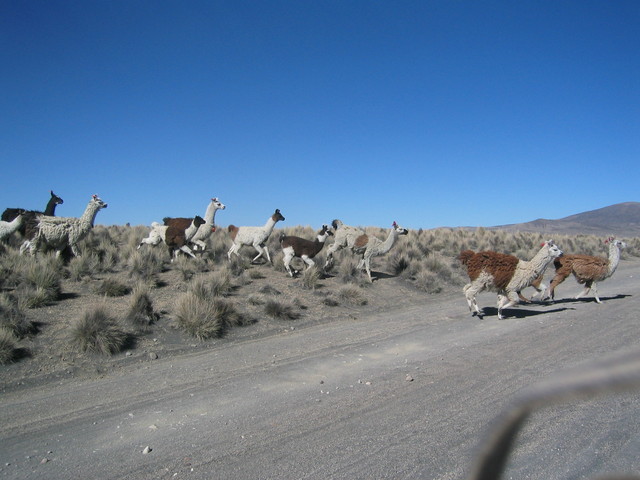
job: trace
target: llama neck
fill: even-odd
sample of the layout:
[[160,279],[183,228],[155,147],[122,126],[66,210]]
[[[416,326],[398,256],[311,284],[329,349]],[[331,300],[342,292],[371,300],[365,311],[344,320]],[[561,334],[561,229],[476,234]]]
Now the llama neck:
[[388,252],[392,247],[393,246],[398,235],[394,227],[390,231],[388,236],[386,240],[379,245],[378,248],[379,253],[384,254]]
[[612,276],[616,269],[619,263],[620,257],[620,250],[616,244],[612,242],[609,248],[609,253],[607,273],[607,277]]
[[274,217],[269,217],[269,218],[264,227],[265,230],[270,233],[273,229],[276,223],[276,221],[272,218]]
[[197,231],[199,227],[194,223],[193,221],[185,231],[185,237],[187,240],[192,238],[195,234]]
[[55,198],[52,197],[48,202],[45,209],[44,214],[44,215],[49,216],[54,216],[57,203]]
[[314,243],[315,245],[315,250],[314,254],[316,254],[320,252],[324,246],[326,239],[328,235],[324,234],[326,235],[318,235]]
[[217,208],[216,204],[212,201],[208,206],[205,213],[204,219],[207,226],[212,226]]
[[93,201],[91,201],[87,206],[86,210],[80,218],[80,222],[85,228],[89,228],[93,227],[96,215],[100,208],[99,204]]
[[548,248],[545,246],[528,262],[520,262],[525,264],[531,272],[532,278],[535,278],[543,273],[546,269],[552,259],[548,252]]

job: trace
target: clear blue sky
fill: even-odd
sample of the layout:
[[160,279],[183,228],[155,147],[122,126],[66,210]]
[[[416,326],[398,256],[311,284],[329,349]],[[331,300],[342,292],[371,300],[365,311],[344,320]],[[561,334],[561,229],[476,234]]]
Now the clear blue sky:
[[78,217],[94,192],[110,205],[98,215],[97,224],[149,224],[166,216],[202,215],[212,195],[228,205],[216,218],[218,225],[262,225],[276,207],[288,220],[281,226],[308,225],[316,227],[338,217],[348,224],[389,226],[394,220],[406,227],[485,226],[565,216],[622,202],[640,200],[640,1],[319,0],[315,1],[5,0],[0,3],[0,152],[1,172],[0,209],[10,206],[43,210],[51,188],[65,200],[57,214]]

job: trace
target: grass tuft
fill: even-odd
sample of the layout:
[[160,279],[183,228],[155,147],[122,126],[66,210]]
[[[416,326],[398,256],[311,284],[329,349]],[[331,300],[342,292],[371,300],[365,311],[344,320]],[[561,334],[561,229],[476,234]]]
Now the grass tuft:
[[344,302],[351,305],[356,305],[360,306],[368,304],[366,297],[359,287],[352,285],[347,285],[340,288],[338,294],[338,298]]
[[320,270],[317,266],[313,266],[304,270],[302,277],[302,282],[303,288],[310,290],[315,290],[318,286],[322,275]]
[[126,322],[135,328],[139,332],[146,332],[153,323],[158,319],[159,315],[154,311],[152,301],[150,297],[150,292],[148,287],[142,284],[135,287],[130,300],[128,313],[125,318]]
[[300,317],[300,314],[294,310],[293,306],[288,304],[271,299],[271,300],[266,301],[264,308],[265,313],[272,318],[290,320],[296,319]]
[[112,279],[105,279],[96,287],[95,292],[100,295],[104,295],[110,297],[118,297],[126,295],[130,292],[130,288],[126,285],[122,283]]
[[126,345],[130,342],[131,337],[108,312],[106,308],[102,306],[89,308],[72,326],[70,332],[70,344],[81,352],[90,352],[105,355],[111,355],[124,349]]
[[0,328],[0,364],[5,364],[13,362],[15,360],[18,340],[11,330],[4,328]]
[[192,292],[188,292],[179,298],[176,314],[176,321],[179,327],[189,334],[201,341],[222,337],[230,327],[242,325],[248,323],[244,318],[236,309],[233,303],[219,299],[213,301],[202,298]]
[[1,293],[0,296],[0,328],[7,329],[13,333],[17,338],[22,338],[34,332],[35,328],[32,322],[28,320],[25,314],[18,304],[17,300],[5,293]]

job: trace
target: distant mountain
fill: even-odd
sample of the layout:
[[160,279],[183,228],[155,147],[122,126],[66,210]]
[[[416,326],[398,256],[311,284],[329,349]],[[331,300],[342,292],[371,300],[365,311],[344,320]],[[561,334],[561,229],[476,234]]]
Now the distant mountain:
[[490,228],[513,231],[537,232],[555,234],[574,234],[613,235],[624,237],[640,237],[640,202],[625,202],[602,208],[573,215],[563,218],[554,220],[548,219],[538,219],[530,222],[497,226]]

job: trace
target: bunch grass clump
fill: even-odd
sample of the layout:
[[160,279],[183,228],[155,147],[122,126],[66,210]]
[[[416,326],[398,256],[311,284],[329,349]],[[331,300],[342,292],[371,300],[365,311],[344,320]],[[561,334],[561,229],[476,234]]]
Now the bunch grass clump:
[[247,323],[242,315],[238,312],[233,303],[221,299],[211,300],[204,299],[192,292],[188,292],[181,296],[178,302],[175,318],[178,326],[190,335],[201,341],[222,337],[231,326],[239,326]]
[[109,297],[118,297],[126,295],[130,292],[130,288],[126,285],[116,280],[112,279],[105,279],[96,287],[95,292],[100,295],[103,295]]
[[140,283],[134,289],[130,298],[128,311],[125,318],[126,322],[139,332],[145,332],[149,331],[149,327],[157,320],[159,316],[154,310],[149,288],[147,285]]
[[310,290],[315,290],[319,285],[322,274],[319,268],[315,265],[311,267],[304,270],[302,276],[302,284],[303,288]]
[[345,303],[352,305],[362,306],[368,304],[366,297],[362,291],[358,286],[354,285],[345,285],[340,288],[338,292],[338,298]]
[[0,296],[0,328],[9,330],[18,338],[22,338],[34,332],[35,328],[34,324],[27,317],[15,298],[6,293],[2,293]]
[[20,304],[30,308],[37,308],[45,306],[58,299],[61,293],[61,264],[58,260],[51,256],[46,256],[41,258],[33,259],[20,274],[22,279],[18,289],[19,300]]
[[0,364],[4,365],[5,364],[13,362],[15,360],[17,348],[18,340],[11,330],[7,328],[0,328]]
[[264,310],[265,314],[273,318],[277,319],[292,320],[296,319],[300,317],[300,313],[294,310],[293,305],[273,299],[265,301]]
[[116,319],[112,317],[104,306],[99,306],[88,309],[71,327],[70,332],[70,342],[73,347],[82,352],[89,352],[104,355],[112,355],[123,350],[127,344],[131,342],[131,336],[127,333]]
[[163,271],[164,265],[164,261],[160,249],[154,248],[144,248],[146,249],[137,250],[132,253],[129,258],[129,271],[131,275],[140,280],[148,282],[154,281],[159,273]]

